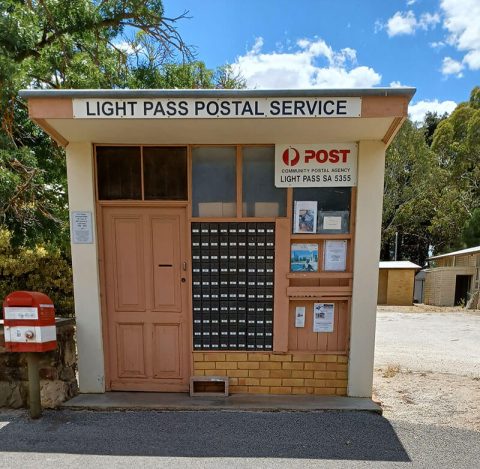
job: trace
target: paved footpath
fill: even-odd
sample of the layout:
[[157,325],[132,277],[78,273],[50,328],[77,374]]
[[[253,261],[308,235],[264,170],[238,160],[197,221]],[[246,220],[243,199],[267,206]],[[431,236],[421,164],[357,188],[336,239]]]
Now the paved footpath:
[[243,412],[167,412],[145,411],[130,412],[46,411],[40,420],[31,421],[24,411],[0,411],[0,468],[59,468],[111,467],[120,468],[146,467],[165,468],[274,468],[278,467],[299,468],[381,468],[386,467],[417,468],[477,468],[480,460],[480,433],[455,429],[390,421],[377,414],[366,412],[277,412],[265,413]]

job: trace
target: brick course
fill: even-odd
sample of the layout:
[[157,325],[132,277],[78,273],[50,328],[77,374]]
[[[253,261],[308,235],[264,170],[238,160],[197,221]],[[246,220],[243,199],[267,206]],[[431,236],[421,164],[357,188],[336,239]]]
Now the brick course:
[[299,352],[284,354],[277,354],[261,352],[237,353],[193,352],[194,375],[198,376],[209,375],[229,376],[230,389],[231,393],[288,394],[347,395],[347,386],[348,358],[344,355],[303,353]]

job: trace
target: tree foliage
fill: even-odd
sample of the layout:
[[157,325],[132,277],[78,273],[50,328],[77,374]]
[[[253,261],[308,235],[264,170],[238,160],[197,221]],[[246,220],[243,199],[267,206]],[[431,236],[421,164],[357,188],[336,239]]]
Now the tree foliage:
[[0,229],[0,298],[4,299],[7,294],[13,291],[19,290],[40,291],[48,295],[54,302],[57,315],[68,316],[73,315],[73,297],[72,276],[69,257],[58,248],[40,246],[28,247],[13,247],[11,241],[11,234],[8,230]]
[[475,87],[468,102],[459,104],[449,117],[427,113],[423,126],[417,128],[407,119],[387,151],[386,158],[382,244],[381,259],[393,259],[396,233],[398,237],[398,259],[412,260],[423,266],[430,251],[441,253],[464,247],[473,242],[478,222],[476,213],[480,208],[480,87]]
[[68,243],[68,221],[66,179],[64,152],[29,120],[25,104],[17,97],[18,89],[30,87],[53,88],[223,88],[243,87],[244,83],[226,66],[211,71],[200,61],[193,61],[192,49],[185,44],[176,28],[177,22],[186,18],[186,12],[172,18],[166,17],[161,0],[44,0],[40,1],[0,0],[0,222],[13,234],[11,242],[15,246],[30,245],[48,242],[65,248]]

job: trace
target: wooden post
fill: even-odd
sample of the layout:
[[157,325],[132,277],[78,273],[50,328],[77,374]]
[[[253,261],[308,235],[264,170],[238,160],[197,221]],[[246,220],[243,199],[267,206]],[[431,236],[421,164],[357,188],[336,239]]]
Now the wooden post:
[[28,372],[29,394],[29,400],[30,414],[31,418],[36,419],[41,416],[40,382],[39,369],[39,354],[34,352],[28,352],[27,355]]

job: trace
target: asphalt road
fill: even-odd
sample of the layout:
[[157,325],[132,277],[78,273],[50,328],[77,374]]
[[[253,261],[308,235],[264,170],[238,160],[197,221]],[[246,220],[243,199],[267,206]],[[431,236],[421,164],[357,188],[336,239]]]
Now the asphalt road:
[[0,467],[45,468],[126,467],[157,467],[229,468],[244,467],[267,468],[279,467],[304,468],[448,467],[457,468],[475,468],[480,460],[480,433],[422,425],[411,425],[404,422],[390,422],[378,414],[365,412],[269,413],[234,412],[97,412],[63,410],[46,412],[39,421],[31,421],[23,411],[0,412]]
[[480,377],[480,316],[461,312],[443,313],[417,313],[377,312],[375,367],[382,367],[397,364],[412,371],[450,373],[475,377]]
[[[171,412],[141,411],[131,412],[45,411],[41,420],[31,421],[25,411],[0,410],[0,468],[59,468],[111,467],[120,468],[144,467],[167,468],[252,468],[381,468],[385,467],[418,468],[444,467],[453,468],[477,468],[480,460],[480,432],[403,420],[387,419],[377,414],[365,412],[286,412],[264,413],[242,412]],[[472,374],[479,374],[480,356],[480,317],[458,313],[411,314],[380,312],[377,317],[376,366],[395,364],[417,371],[433,371]]]

